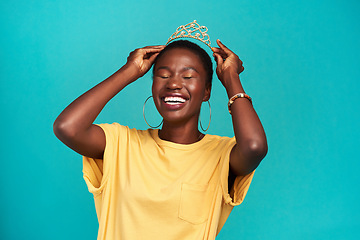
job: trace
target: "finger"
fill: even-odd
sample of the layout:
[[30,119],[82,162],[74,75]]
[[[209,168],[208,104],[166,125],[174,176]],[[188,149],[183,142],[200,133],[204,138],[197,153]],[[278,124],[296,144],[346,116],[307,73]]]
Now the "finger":
[[145,54],[152,51],[160,51],[164,48],[161,47],[153,46],[145,46],[147,47],[139,48],[138,48],[131,52],[131,53],[140,54]]
[[213,53],[213,55],[217,64],[217,66],[218,66],[222,65],[224,61],[222,56],[221,55],[217,53]]
[[215,48],[213,52],[221,55],[221,57],[225,60],[229,55],[223,50],[219,48]]
[[158,47],[148,46],[146,47],[137,49],[134,51],[133,52],[137,55],[143,55],[150,54],[162,51],[165,48],[161,47]]
[[161,48],[162,49],[166,47],[166,45],[155,45],[153,46],[147,46],[143,47],[144,49],[155,48]]
[[144,48],[142,49],[146,54],[151,53],[155,53],[159,52],[163,50],[163,48]]
[[129,57],[133,57],[135,58],[137,57],[148,58],[151,54],[156,53],[162,51],[162,49],[158,48],[140,48],[138,49],[137,49],[130,53]]
[[226,54],[216,53],[217,55],[221,57],[221,60],[222,58],[224,62],[226,60],[228,56]]
[[211,50],[214,52],[216,52],[220,50],[220,48],[215,47],[211,47]]
[[224,45],[218,38],[217,41],[216,41],[218,45],[223,51],[229,55],[232,54],[234,54],[231,50]]
[[143,59],[149,59],[155,55],[157,56],[160,52],[149,52],[145,54],[144,53]]
[[214,47],[212,48],[213,52],[217,53],[221,53],[226,54],[224,50],[220,48],[216,48]]
[[154,53],[156,54],[151,55],[149,58],[150,63],[152,64],[157,56],[158,56],[159,53]]
[[143,55],[143,58],[146,59],[150,58],[153,54],[157,54],[161,52],[163,50],[161,49],[142,49],[142,51],[141,55]]
[[220,56],[224,59],[225,59],[229,56],[227,54],[219,53]]

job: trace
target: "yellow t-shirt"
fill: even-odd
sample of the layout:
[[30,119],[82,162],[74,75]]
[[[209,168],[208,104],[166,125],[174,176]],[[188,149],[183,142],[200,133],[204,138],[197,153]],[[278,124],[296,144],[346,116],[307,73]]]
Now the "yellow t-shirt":
[[141,240],[145,239],[174,240],[186,239],[187,240],[214,239],[224,224],[234,206],[242,202],[250,185],[254,172],[242,177],[237,177],[232,190],[228,192],[229,155],[232,148],[235,144],[235,138],[222,137],[213,135],[205,135],[203,139],[193,144],[178,144],[162,140],[158,136],[158,130],[139,130],[133,129],[115,123],[98,125],[104,130],[106,137],[106,146],[103,160],[83,157],[83,175],[89,190],[94,196],[96,210],[99,223],[98,240]]

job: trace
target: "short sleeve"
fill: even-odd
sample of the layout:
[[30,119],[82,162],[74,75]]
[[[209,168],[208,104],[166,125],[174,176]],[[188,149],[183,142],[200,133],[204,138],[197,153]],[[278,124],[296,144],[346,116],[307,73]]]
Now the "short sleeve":
[[119,145],[119,139],[121,128],[119,124],[115,123],[111,124],[99,124],[97,125],[103,129],[106,139],[106,144],[104,152],[104,159],[96,159],[83,156],[83,176],[89,190],[95,197],[101,193],[107,181],[109,174],[109,167],[117,156]]
[[219,233],[226,221],[232,210],[234,206],[240,205],[243,201],[246,195],[251,183],[255,170],[252,172],[244,176],[237,176],[234,182],[233,186],[229,191],[228,186],[229,167],[230,153],[233,147],[237,143],[234,136],[226,145],[225,149],[221,157],[222,162],[221,177],[220,175],[221,181],[221,185],[223,192],[223,199],[222,208],[218,224],[217,234]]
[[244,176],[237,176],[234,182],[233,186],[229,191],[228,186],[229,164],[230,157],[230,153],[232,149],[236,143],[235,136],[228,141],[225,147],[221,157],[222,161],[221,180],[221,184],[223,191],[223,196],[225,204],[232,206],[240,205],[243,201],[246,195],[251,183],[255,170],[252,172]]

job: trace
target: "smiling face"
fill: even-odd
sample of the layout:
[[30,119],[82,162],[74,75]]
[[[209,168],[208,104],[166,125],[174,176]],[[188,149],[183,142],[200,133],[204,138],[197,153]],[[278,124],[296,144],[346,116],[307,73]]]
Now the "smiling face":
[[208,100],[210,96],[210,87],[206,80],[207,74],[202,62],[198,55],[185,48],[174,48],[165,52],[156,62],[154,69],[152,92],[155,104],[160,114],[161,114],[165,121],[177,123],[192,120],[197,122],[202,102]]

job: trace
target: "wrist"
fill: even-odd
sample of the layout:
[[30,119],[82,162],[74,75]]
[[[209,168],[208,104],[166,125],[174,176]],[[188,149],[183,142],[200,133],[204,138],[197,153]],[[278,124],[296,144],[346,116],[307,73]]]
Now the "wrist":
[[224,86],[226,90],[228,97],[229,98],[233,96],[238,93],[243,93],[245,92],[241,83],[239,76],[236,72],[226,72],[224,75],[224,79],[226,79],[224,82]]
[[135,81],[140,77],[138,68],[136,68],[135,64],[130,65],[126,64],[124,66],[120,68],[117,72],[118,73],[122,76],[123,76],[123,80],[124,80],[129,84]]

